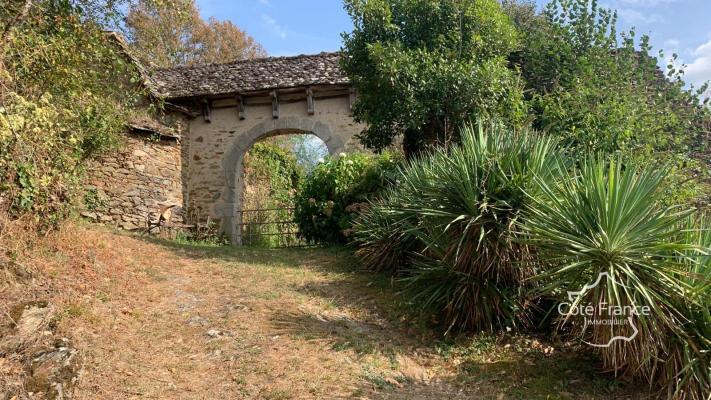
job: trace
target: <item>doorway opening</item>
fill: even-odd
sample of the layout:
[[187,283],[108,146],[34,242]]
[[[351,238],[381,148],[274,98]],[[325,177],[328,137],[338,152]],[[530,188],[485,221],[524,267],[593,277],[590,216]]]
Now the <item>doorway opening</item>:
[[309,245],[298,236],[298,226],[294,221],[295,198],[301,184],[320,161],[329,154],[326,144],[317,136],[307,133],[291,133],[266,137],[254,143],[244,156],[243,165],[243,179],[244,183],[241,214],[241,237],[242,245],[274,248],[283,247],[300,247]]

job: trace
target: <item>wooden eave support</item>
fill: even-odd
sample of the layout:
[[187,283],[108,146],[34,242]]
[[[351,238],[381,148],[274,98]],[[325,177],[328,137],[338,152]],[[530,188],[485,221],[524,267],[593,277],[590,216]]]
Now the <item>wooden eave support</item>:
[[356,90],[354,87],[350,87],[349,90],[349,109],[351,112],[352,114],[355,105],[356,99]]
[[307,111],[308,115],[314,115],[315,113],[315,103],[312,88],[307,88],[306,92],[307,94]]
[[212,105],[210,100],[204,98],[203,103],[203,117],[205,121],[206,122],[210,123],[212,118]]
[[197,118],[200,116],[200,112],[196,111],[194,105],[192,108],[168,102],[165,102],[164,107],[168,110],[176,111],[181,113],[185,115],[190,118]]
[[272,112],[274,120],[279,118],[279,103],[278,94],[276,90],[275,90],[270,93],[270,94],[272,101]]
[[245,102],[243,96],[239,95],[236,96],[237,105],[238,109],[239,119],[242,120],[246,119],[246,109]]

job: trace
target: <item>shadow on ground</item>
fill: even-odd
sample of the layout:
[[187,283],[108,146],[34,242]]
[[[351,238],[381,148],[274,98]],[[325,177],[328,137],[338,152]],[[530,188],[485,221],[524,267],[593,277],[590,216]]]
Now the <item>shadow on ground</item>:
[[215,259],[228,262],[248,262],[262,265],[280,267],[297,268],[309,263],[316,268],[330,268],[337,267],[354,270],[355,266],[355,260],[348,258],[349,250],[339,247],[325,247],[321,246],[292,248],[235,247],[206,244],[196,244],[186,243],[144,235],[134,235],[135,238],[163,247],[176,253],[197,260]]
[[504,399],[640,399],[653,397],[646,390],[614,380],[597,372],[598,361],[584,349],[573,349],[567,345],[528,335],[475,335],[466,337],[446,338],[399,302],[389,279],[360,272],[349,251],[341,248],[281,249],[216,247],[184,244],[147,237],[141,239],[164,247],[183,257],[195,260],[240,263],[286,270],[307,270],[319,277],[287,285],[290,290],[307,300],[297,309],[274,309],[269,316],[273,330],[264,334],[284,335],[296,340],[324,342],[324,352],[342,352],[359,364],[361,372],[358,386],[351,396],[356,398],[413,399],[465,398]]

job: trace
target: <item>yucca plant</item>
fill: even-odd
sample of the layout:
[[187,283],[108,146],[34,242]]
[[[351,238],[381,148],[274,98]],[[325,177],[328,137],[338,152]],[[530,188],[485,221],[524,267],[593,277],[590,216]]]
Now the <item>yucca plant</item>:
[[[536,278],[543,283],[538,293],[558,294],[565,300],[571,301],[570,309],[590,305],[594,311],[585,317],[585,323],[568,313],[560,317],[561,324],[568,322],[574,325],[571,332],[599,348],[604,364],[614,371],[647,379],[652,385],[665,365],[672,347],[669,339],[686,320],[678,304],[694,287],[684,278],[686,271],[676,255],[694,250],[697,246],[678,241],[678,225],[692,212],[674,207],[662,207],[663,185],[667,173],[665,169],[645,169],[625,168],[620,161],[591,158],[569,173],[567,177],[556,183],[540,182],[540,190],[533,200],[522,226],[526,234],[526,242],[537,250],[546,268]],[[626,312],[627,323],[622,325],[600,324],[614,308],[625,310],[647,310],[647,313]],[[575,291],[570,300],[566,291]]]
[[[530,257],[528,247],[516,240],[520,213],[530,200],[525,192],[534,190],[535,178],[546,181],[557,175],[564,165],[555,140],[530,131],[515,132],[497,123],[464,128],[460,145],[451,149],[438,149],[401,169],[396,186],[381,203],[375,204],[361,217],[358,254],[373,269],[378,269],[373,263],[382,262],[390,268],[396,258],[409,267],[403,273],[407,289],[403,293],[413,304],[434,315],[450,330],[494,330],[505,324],[513,324],[523,305],[519,290],[532,272],[530,264],[522,262]],[[378,219],[388,221],[374,229],[370,224],[379,224]]]
[[417,219],[411,214],[405,214],[392,209],[389,204],[397,194],[386,192],[383,199],[374,200],[365,211],[361,212],[360,216],[354,221],[353,228],[355,232],[355,240],[358,245],[355,254],[360,260],[363,268],[371,272],[386,272],[394,275],[406,268],[409,253],[418,250],[418,243],[410,233],[412,226],[417,223]]
[[678,242],[690,245],[690,249],[676,255],[678,262],[684,266],[680,277],[687,285],[689,289],[685,296],[676,299],[676,307],[683,317],[681,325],[668,338],[668,357],[659,372],[658,380],[666,387],[668,398],[679,399],[704,400],[711,396],[711,228],[708,215],[695,215],[690,217],[680,225]]
[[431,199],[420,196],[422,182],[429,182],[437,179],[433,174],[433,164],[437,162],[438,154],[427,157],[420,157],[399,168],[395,180],[395,185],[384,193],[380,198],[371,202],[367,210],[363,211],[354,223],[356,249],[356,253],[365,269],[374,272],[387,272],[394,275],[400,273],[410,266],[411,254],[419,253],[425,247],[416,237],[417,228],[422,222],[418,214],[421,208],[428,207],[423,203]]

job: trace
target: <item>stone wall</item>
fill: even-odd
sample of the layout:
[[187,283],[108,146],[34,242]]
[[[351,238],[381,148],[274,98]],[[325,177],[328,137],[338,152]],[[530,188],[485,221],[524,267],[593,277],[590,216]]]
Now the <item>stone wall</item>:
[[170,222],[183,222],[183,209],[182,148],[178,139],[172,138],[156,139],[133,133],[126,135],[126,143],[121,151],[112,153],[92,163],[89,167],[86,188],[85,209],[82,216],[99,222],[117,226],[129,230],[146,227],[148,218],[155,220],[164,206],[176,206],[170,210]]
[[[348,152],[362,149],[355,135],[362,131],[363,125],[355,123],[350,115],[350,108],[348,96],[317,99],[314,114],[308,114],[306,100],[281,104],[279,119],[273,118],[271,104],[247,105],[244,119],[240,119],[237,108],[227,102],[223,105],[218,101],[214,102],[210,122],[206,122],[201,116],[191,120],[188,136],[184,142],[186,147],[188,171],[187,175],[186,204],[191,213],[197,213],[203,218],[208,217],[224,222],[234,216],[234,210],[240,206],[241,194],[242,157],[256,140],[273,135],[303,133],[312,133],[324,140],[331,153]],[[223,226],[223,230],[231,235],[230,226]],[[230,221],[228,225],[235,223]]]
[[[176,132],[179,140],[166,137],[156,141],[135,133],[127,134],[126,145],[122,151],[108,155],[89,166],[86,207],[82,214],[85,218],[131,230],[145,227],[149,218],[155,222],[163,207],[174,206],[170,216],[171,222],[192,224],[209,219],[220,223],[221,230],[232,238],[239,237],[238,229],[243,187],[242,176],[243,158],[254,142],[267,137],[282,134],[312,133],[322,139],[332,154],[362,150],[356,136],[364,126],[354,122],[350,114],[350,100],[347,89],[336,94],[316,99],[314,112],[309,112],[306,98],[280,98],[279,118],[274,118],[271,104],[258,97],[248,99],[245,112],[241,116],[235,99],[212,100],[209,121],[190,112],[172,112],[162,116],[161,122]],[[192,103],[187,101],[185,109],[190,110]],[[144,131],[139,125],[133,132]]]

